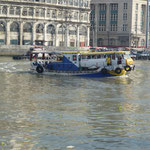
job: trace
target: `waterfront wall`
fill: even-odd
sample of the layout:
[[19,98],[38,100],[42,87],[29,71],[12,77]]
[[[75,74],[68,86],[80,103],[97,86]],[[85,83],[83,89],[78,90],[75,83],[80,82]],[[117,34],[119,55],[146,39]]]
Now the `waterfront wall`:
[[[0,55],[3,56],[7,56],[20,55],[24,54],[29,50],[31,46],[27,45],[22,46],[18,45],[7,45],[9,46],[5,45],[0,45]],[[49,51],[57,51],[72,50],[87,50],[90,48],[86,47],[81,47],[77,48],[73,47],[57,47],[45,46],[45,49]]]

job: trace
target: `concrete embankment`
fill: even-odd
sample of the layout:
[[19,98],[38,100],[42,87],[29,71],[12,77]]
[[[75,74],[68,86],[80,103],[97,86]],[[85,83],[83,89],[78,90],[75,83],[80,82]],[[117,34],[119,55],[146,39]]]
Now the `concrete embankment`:
[[[16,46],[12,45],[7,46],[5,45],[0,45],[0,56],[8,56],[21,55],[26,54],[26,53],[31,47],[35,47],[33,46],[27,46],[29,45],[22,46],[16,45],[18,46],[14,45]],[[88,50],[88,47],[81,47],[79,48],[71,47],[65,48],[67,47],[48,47],[48,46],[46,47],[44,46],[46,50],[51,51],[58,51],[73,50]]]

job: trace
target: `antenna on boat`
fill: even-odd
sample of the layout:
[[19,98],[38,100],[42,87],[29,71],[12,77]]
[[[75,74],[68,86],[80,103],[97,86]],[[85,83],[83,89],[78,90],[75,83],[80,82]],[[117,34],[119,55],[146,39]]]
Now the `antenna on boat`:
[[149,46],[149,0],[147,0],[147,8],[146,21],[146,43],[145,47],[148,48]]

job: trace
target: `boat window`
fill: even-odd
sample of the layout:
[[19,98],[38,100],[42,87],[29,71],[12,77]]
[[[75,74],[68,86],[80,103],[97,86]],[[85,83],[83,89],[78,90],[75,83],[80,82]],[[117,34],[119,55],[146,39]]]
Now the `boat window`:
[[92,59],[96,59],[96,55],[92,55]]
[[127,54],[123,56],[125,57],[123,58],[127,59],[131,58],[130,55]]
[[97,59],[100,59],[101,57],[101,55],[97,55]]
[[87,57],[88,56],[84,55],[83,54],[82,59],[87,59]]
[[112,54],[112,59],[115,60],[115,54]]
[[77,60],[77,56],[75,55],[72,56],[74,62],[75,61]]
[[87,59],[91,59],[91,55],[89,55],[88,54]]

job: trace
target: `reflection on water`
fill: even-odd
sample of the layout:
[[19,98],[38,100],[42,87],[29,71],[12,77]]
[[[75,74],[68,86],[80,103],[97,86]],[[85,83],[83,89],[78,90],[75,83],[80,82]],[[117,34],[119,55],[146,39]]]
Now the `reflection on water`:
[[123,77],[96,79],[73,77],[51,76],[34,74],[29,71],[29,63],[26,61],[14,61],[10,58],[1,57],[0,60],[0,104],[0,149],[9,150],[66,150],[70,146],[74,146],[74,149],[79,150],[89,150],[104,149],[108,150],[125,149],[129,149],[134,150],[149,149],[150,145],[149,141],[150,137],[150,132],[149,128],[150,124],[150,103],[149,99],[150,95],[149,89],[150,77],[150,61],[136,61],[136,70],[128,75]]

